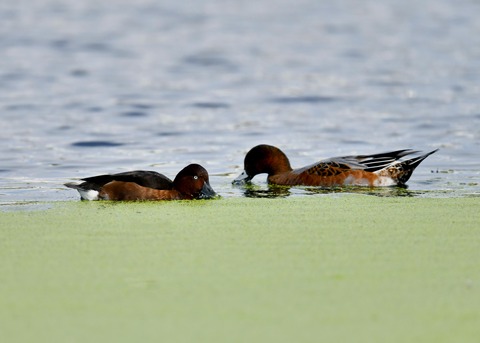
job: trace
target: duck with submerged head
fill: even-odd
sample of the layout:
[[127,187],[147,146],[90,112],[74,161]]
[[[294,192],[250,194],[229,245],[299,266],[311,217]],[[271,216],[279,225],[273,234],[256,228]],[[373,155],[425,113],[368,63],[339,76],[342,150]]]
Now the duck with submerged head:
[[351,185],[376,187],[383,186],[403,186],[408,181],[414,170],[424,159],[439,149],[408,159],[402,157],[420,153],[416,151],[407,149],[369,155],[354,155],[329,158],[302,168],[293,169],[287,157],[281,150],[274,146],[262,144],[254,147],[246,155],[244,161],[244,172],[233,181],[234,184],[242,184],[251,180],[255,175],[264,173],[268,174],[268,182],[272,184],[293,186],[293,185],[316,186],[330,187]]
[[173,181],[162,174],[152,171],[133,171],[115,174],[102,175],[84,178],[80,184],[74,183],[66,183],[65,186],[75,189],[79,192],[82,200],[113,200],[120,201],[125,200],[129,201],[142,200],[177,200],[208,199],[214,197],[216,194],[210,185],[208,172],[201,165],[195,164],[190,164],[179,172]]

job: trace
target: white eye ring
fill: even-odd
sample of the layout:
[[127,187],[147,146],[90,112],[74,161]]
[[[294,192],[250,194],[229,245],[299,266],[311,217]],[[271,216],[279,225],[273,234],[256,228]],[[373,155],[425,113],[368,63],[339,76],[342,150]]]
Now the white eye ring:
[[198,179],[198,176],[197,177],[196,175],[192,177],[196,180]]

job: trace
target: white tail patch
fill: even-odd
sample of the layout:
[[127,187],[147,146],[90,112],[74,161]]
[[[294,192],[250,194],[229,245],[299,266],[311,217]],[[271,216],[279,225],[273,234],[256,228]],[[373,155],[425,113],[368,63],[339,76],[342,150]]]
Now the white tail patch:
[[95,190],[91,189],[89,189],[81,188],[81,183],[69,182],[71,183],[66,183],[65,186],[75,189],[79,192],[80,195],[82,200],[86,200],[90,201],[99,200],[99,192]]
[[398,184],[398,182],[394,180],[393,179],[393,178],[386,176],[380,176],[373,182],[373,186],[378,187],[383,187],[394,186]]
[[97,200],[99,200],[99,196],[98,198],[99,192],[95,190],[87,190],[77,189],[80,194],[81,198],[84,200],[92,201]]
[[350,175],[344,180],[343,184],[345,185],[360,186],[369,186],[369,180],[365,178],[356,178],[352,175]]

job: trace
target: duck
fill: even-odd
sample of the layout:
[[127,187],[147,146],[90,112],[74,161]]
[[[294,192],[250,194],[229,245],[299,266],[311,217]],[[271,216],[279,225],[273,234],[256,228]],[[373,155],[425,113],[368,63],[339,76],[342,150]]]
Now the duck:
[[[334,157],[328,158],[304,167],[293,169],[285,153],[275,146],[261,144],[252,148],[246,155],[244,161],[244,171],[231,182],[235,185],[241,185],[251,181],[254,176],[264,173],[268,174],[267,181],[270,184],[288,186],[317,186],[324,187],[347,186],[368,186],[372,187],[393,186],[404,186],[411,176],[415,168],[426,158],[437,151],[438,149],[419,155],[420,151],[406,149],[368,155],[355,155]],[[405,158],[411,155],[417,155],[411,158]]]
[[81,183],[73,182],[63,184],[69,188],[75,189],[79,192],[81,199],[90,201],[99,200],[128,201],[151,200],[178,200],[209,199],[217,196],[209,182],[209,176],[207,170],[199,164],[190,164],[184,168],[178,173],[173,181],[164,175],[154,171],[149,171],[137,170],[114,174],[107,174],[83,178]]

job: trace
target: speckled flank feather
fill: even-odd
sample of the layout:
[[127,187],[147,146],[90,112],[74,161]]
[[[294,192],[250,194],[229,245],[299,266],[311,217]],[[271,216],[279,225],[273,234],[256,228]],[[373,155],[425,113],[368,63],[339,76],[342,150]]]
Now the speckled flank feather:
[[351,169],[348,165],[340,163],[334,162],[333,161],[328,163],[323,163],[321,162],[310,168],[304,171],[308,174],[313,175],[317,175],[323,177],[331,177],[344,173],[346,169],[347,170]]

